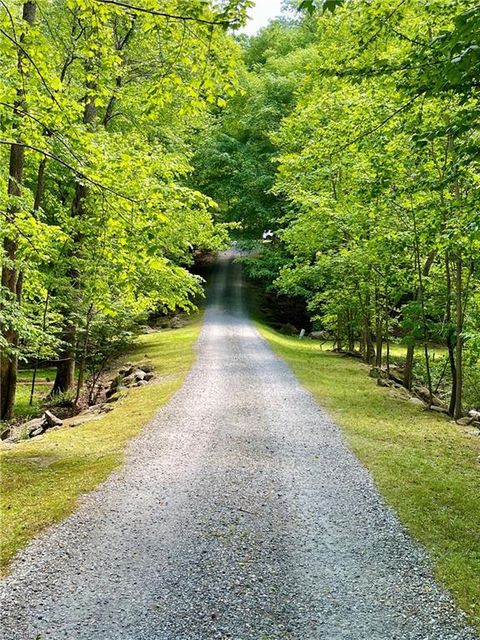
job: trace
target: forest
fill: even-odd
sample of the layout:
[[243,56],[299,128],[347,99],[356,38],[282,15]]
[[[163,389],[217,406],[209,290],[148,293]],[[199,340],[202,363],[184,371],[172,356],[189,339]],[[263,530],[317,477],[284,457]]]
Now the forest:
[[213,109],[220,109],[238,89],[237,70],[239,50],[226,30],[241,23],[248,2],[206,3],[202,0],[184,2],[146,3],[136,6],[104,0],[7,2],[0,6],[1,99],[0,103],[1,139],[2,288],[1,307],[1,419],[13,417],[18,363],[32,366],[57,363],[52,394],[76,402],[86,380],[126,343],[149,314],[191,308],[201,288],[200,280],[188,270],[197,249],[214,250],[227,246],[227,226],[213,220],[214,201],[186,184],[194,143]]
[[12,640],[238,638],[245,640],[312,640],[320,638],[477,640],[480,629],[480,93],[480,6],[472,0],[283,0],[280,17],[267,0],[0,0],[0,476],[2,637]]
[[245,68],[241,76],[242,90],[219,115],[194,158],[201,189],[217,201],[226,221],[241,220],[244,237],[259,238],[263,229],[275,230],[275,242],[255,248],[246,262],[247,273],[269,293],[306,304],[307,321],[339,350],[362,356],[365,362],[378,368],[401,364],[395,375],[407,389],[422,383],[424,400],[432,407],[440,394],[449,414],[459,420],[466,409],[478,408],[480,399],[480,238],[478,139],[478,94],[480,9],[469,1],[333,2],[302,2],[307,15],[291,22],[278,20],[244,45]]
[[[322,0],[284,3],[289,11],[252,38],[239,31],[252,4],[249,0],[210,2],[199,0],[131,3],[112,0],[0,0],[1,99],[0,198],[2,255],[1,324],[1,420],[14,419],[18,368],[57,367],[51,396],[76,404],[84,388],[152,317],[195,308],[205,284],[192,267],[198,254],[226,249],[233,237],[250,251],[244,265],[248,275],[270,294],[302,302],[309,325],[332,341],[337,350],[350,352],[376,368],[394,366],[391,353],[401,346],[402,382],[408,390],[418,381],[426,388],[430,407],[440,395],[450,416],[460,419],[466,410],[480,409],[480,289],[479,136],[480,8],[468,0],[400,0]],[[261,243],[263,230],[273,229],[274,242]]]

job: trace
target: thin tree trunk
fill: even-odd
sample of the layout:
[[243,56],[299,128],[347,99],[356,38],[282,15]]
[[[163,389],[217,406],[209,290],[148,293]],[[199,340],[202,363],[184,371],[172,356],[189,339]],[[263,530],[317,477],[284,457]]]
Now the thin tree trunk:
[[375,357],[375,350],[372,337],[371,325],[370,310],[370,297],[368,294],[367,296],[364,315],[365,348],[365,359],[368,364],[373,364]]
[[[411,390],[413,383],[413,370],[414,362],[415,342],[413,338],[411,343],[407,345],[407,350],[404,377],[404,385],[406,389]],[[436,251],[431,251],[427,258],[422,271],[419,271],[422,282],[423,282],[423,277],[428,277],[436,256]],[[415,296],[417,303],[421,304],[422,298],[422,290],[419,285],[416,290],[416,294]],[[416,259],[420,260],[419,251],[417,244],[417,236],[416,238]],[[416,222],[415,224],[415,231],[416,229]]]
[[47,158],[43,157],[40,161],[37,174],[37,179],[35,195],[34,204],[33,209],[34,217],[37,217],[41,206],[45,189],[45,171],[47,162]]
[[92,317],[93,308],[93,304],[91,304],[87,314],[87,319],[85,331],[85,337],[83,345],[81,357],[79,365],[79,371],[77,383],[76,394],[74,404],[77,405],[79,400],[85,377],[85,366],[88,349],[90,328]]
[[463,270],[463,263],[462,258],[458,258],[456,262],[456,345],[455,350],[456,372],[455,399],[454,418],[459,419],[462,415],[463,376],[463,320],[464,316],[463,309],[463,284],[462,280]]
[[446,289],[446,298],[445,321],[447,328],[447,334],[446,339],[448,354],[448,358],[451,374],[451,391],[449,405],[449,415],[454,416],[455,409],[456,395],[457,374],[456,374],[454,329],[452,325],[452,314],[451,310],[452,296],[452,284],[449,253],[447,253],[445,257]]
[[[3,353],[0,358],[0,420],[12,419],[13,414],[17,380],[18,358],[15,352],[18,345],[18,332],[15,328],[1,324],[0,328],[2,336],[12,349],[13,353],[9,355]],[[8,223],[15,224],[18,211],[18,204],[17,199],[21,197],[25,159],[24,154],[24,147],[18,144],[12,144],[10,149],[8,191],[8,201],[6,209],[6,218]],[[11,294],[11,299],[8,303],[20,304],[23,286],[23,275],[19,273],[16,264],[18,245],[16,239],[6,236],[3,245],[5,260],[2,266],[1,285]],[[13,129],[18,129],[19,119],[23,117],[26,110],[25,97],[23,83],[19,83],[15,105],[16,124]],[[24,2],[22,15],[23,20],[31,27],[35,21],[36,5],[33,1]],[[24,54],[20,47],[18,53],[18,73],[22,77]],[[20,42],[24,42],[24,33],[20,38]]]
[[415,346],[414,342],[407,345],[407,350],[405,367],[404,378],[404,385],[406,389],[411,390],[413,383],[413,372],[414,356]]

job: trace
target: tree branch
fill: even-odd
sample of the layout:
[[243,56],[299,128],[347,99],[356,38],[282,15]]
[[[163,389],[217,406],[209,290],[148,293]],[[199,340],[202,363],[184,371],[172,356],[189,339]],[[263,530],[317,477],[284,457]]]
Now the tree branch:
[[224,20],[210,20],[202,18],[198,18],[191,16],[186,16],[159,11],[154,9],[150,9],[134,5],[118,0],[93,0],[96,2],[113,5],[133,11],[153,15],[184,22],[195,22],[210,25],[217,25],[230,26],[236,24],[234,21]]
[[138,200],[134,199],[119,192],[114,189],[103,184],[89,177],[85,174],[77,169],[73,166],[57,156],[47,151],[25,143],[15,141],[1,140],[0,138],[0,145],[10,146],[15,145],[26,148],[41,154],[45,157],[49,158],[70,170],[79,180],[84,180],[100,190],[109,192],[123,199],[133,203],[138,203]]

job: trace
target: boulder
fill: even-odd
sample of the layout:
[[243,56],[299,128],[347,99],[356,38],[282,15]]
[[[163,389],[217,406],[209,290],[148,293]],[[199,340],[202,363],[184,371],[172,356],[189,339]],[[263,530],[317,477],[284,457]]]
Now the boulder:
[[430,408],[430,410],[440,413],[449,415],[448,414],[448,408],[444,407],[445,406],[432,405]]
[[41,427],[38,428],[34,430],[29,433],[29,438],[32,438],[43,434],[45,431],[46,430]]
[[106,392],[105,391],[105,395],[107,399],[109,398],[117,392],[117,389],[115,388],[108,388]]
[[119,369],[119,375],[122,377],[126,377],[130,375],[134,372],[134,368],[133,365],[129,364]]
[[106,402],[110,404],[118,401],[123,395],[122,393],[117,391],[116,393],[115,393],[106,400]]
[[[425,402],[428,404],[430,402],[430,398],[429,389],[424,386],[413,386],[413,392],[418,396]],[[432,396],[432,405],[440,408],[444,408],[444,404],[440,399],[435,396]]]
[[57,427],[59,427],[63,425],[63,421],[53,414],[51,411],[47,410],[44,414],[44,418],[50,428]]
[[12,429],[9,427],[7,427],[7,428],[0,432],[0,440],[3,441],[10,437],[12,434]]
[[127,376],[123,379],[123,384],[128,387],[129,386],[130,386],[136,382],[136,377],[134,372],[133,372]]
[[468,415],[474,420],[476,421],[480,421],[480,411],[475,410],[471,409],[473,410],[470,410]]
[[48,424],[43,416],[42,418],[37,418],[29,421],[23,425],[27,435],[30,436],[30,434],[40,429],[44,431],[48,428]]
[[389,387],[393,386],[392,382],[390,380],[383,378],[377,378],[377,385],[380,386],[385,387]]
[[145,374],[144,381],[148,382],[154,378],[155,376],[153,372],[148,372]]
[[389,370],[389,377],[396,382],[402,385],[403,387],[404,379],[404,370],[399,367],[394,365],[390,365]]
[[186,321],[182,318],[179,316],[174,316],[170,321],[170,326],[173,330],[174,329],[182,328],[186,326]]
[[404,387],[400,385],[394,384],[393,388],[392,389],[389,393],[390,396],[396,399],[405,400],[409,400],[410,396],[408,392]]
[[141,369],[137,369],[134,373],[135,380],[138,382],[139,381],[143,381],[146,375],[146,372]]
[[148,363],[140,363],[137,367],[137,369],[140,369],[146,373],[149,373],[153,371],[153,368],[152,364]]
[[468,426],[472,424],[473,422],[473,417],[467,416],[468,417],[463,417],[456,420],[456,423],[461,426]]

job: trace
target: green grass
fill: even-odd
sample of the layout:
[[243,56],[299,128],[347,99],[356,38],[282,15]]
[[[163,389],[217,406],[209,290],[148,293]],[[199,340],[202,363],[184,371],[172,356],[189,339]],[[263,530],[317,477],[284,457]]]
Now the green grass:
[[15,400],[15,416],[24,419],[26,419],[37,416],[42,410],[44,401],[52,387],[55,376],[55,369],[41,368],[37,369],[35,388],[32,405],[30,405],[30,399],[31,385],[33,374],[33,370],[19,370],[18,375],[18,383]]
[[17,444],[0,444],[1,495],[0,512],[2,533],[0,551],[0,569],[5,574],[15,553],[44,528],[60,520],[73,511],[79,496],[92,490],[123,462],[125,446],[153,417],[158,408],[169,400],[173,393],[179,389],[194,360],[194,345],[200,329],[200,319],[198,318],[185,328],[148,334],[140,337],[135,347],[124,359],[133,363],[144,361],[148,357],[154,366],[159,379],[144,387],[131,389],[126,398],[118,403],[113,410],[100,419],[72,428],[63,428]]
[[320,350],[318,342],[283,336],[262,324],[257,325],[276,353],[285,359],[301,382],[331,414],[342,429],[351,448],[370,471],[382,494],[414,537],[429,550],[435,565],[436,576],[454,596],[458,604],[469,616],[473,624],[480,630],[480,438],[469,436],[458,426],[444,418],[423,410],[404,400],[392,397],[388,389],[378,387],[368,375],[368,368],[355,360]]

